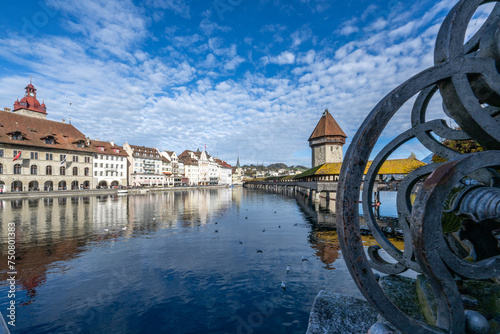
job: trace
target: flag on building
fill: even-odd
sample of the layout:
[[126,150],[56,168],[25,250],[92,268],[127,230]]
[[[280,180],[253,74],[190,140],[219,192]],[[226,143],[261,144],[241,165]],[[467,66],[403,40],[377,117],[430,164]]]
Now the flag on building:
[[14,157],[12,161],[14,161],[18,160],[21,156],[22,151],[19,151],[17,155]]
[[61,160],[61,165],[65,163],[66,161],[66,155],[62,161]]

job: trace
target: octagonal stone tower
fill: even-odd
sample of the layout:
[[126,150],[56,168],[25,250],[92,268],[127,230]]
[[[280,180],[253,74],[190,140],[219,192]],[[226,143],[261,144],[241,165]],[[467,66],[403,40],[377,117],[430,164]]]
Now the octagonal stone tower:
[[343,146],[345,142],[346,135],[332,116],[327,109],[326,109],[308,140],[312,151],[312,168],[325,163],[341,163],[343,159]]

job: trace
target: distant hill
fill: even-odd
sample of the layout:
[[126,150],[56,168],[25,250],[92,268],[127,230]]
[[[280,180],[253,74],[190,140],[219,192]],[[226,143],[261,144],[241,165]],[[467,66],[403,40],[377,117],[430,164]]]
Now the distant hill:
[[280,169],[288,169],[288,166],[286,164],[282,163],[273,163],[275,164],[271,164],[266,167],[269,169],[275,170]]
[[267,166],[261,165],[253,165],[255,164],[245,165],[241,167],[246,168],[257,170],[260,171],[276,171],[281,169],[292,170],[307,170],[308,168],[304,166],[300,165],[294,166],[295,165],[287,166],[286,164],[282,163],[274,163]]

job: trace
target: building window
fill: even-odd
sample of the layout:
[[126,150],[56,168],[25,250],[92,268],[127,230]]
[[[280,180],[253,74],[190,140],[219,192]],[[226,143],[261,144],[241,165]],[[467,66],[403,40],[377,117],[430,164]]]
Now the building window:
[[19,141],[23,140],[22,134],[18,132],[17,132],[13,134],[12,135],[12,140],[16,140]]
[[100,167],[103,168],[103,163],[100,163]]
[[31,152],[31,159],[38,159],[38,152]]
[[46,166],[46,175],[52,175],[52,167],[50,166]]
[[96,170],[94,174],[96,176],[98,176],[98,172]]
[[21,165],[19,164],[15,164],[14,167],[14,174],[21,174]]
[[74,176],[78,175],[78,168],[77,167],[73,167],[73,174]]
[[78,162],[79,158],[78,156],[73,156],[73,162]]
[[0,174],[3,174],[3,164],[0,164]]
[[4,149],[0,149],[0,157],[4,157]]
[[109,156],[106,156],[106,160],[110,159],[109,158]]
[[94,166],[96,169],[98,167],[98,163],[95,163]]
[[32,165],[30,169],[31,175],[37,175],[37,165]]
[[53,154],[51,154],[47,153],[46,156],[46,160],[53,160]]
[[21,154],[19,157],[20,159],[22,156],[22,151],[14,150],[13,153],[13,157],[16,157],[20,152]]
[[114,157],[112,155],[110,159],[113,160],[114,160]]
[[101,170],[100,175],[101,176],[103,176],[103,172]]
[[121,172],[121,176],[123,176],[123,172]]
[[114,164],[111,164],[111,168],[114,168]]
[[63,166],[61,166],[60,169],[60,175],[66,175],[66,168]]
[[55,142],[53,137],[49,137],[45,138],[45,143],[48,144],[54,144],[54,142]]
[[65,161],[66,159],[66,155],[62,155],[61,153],[60,157],[60,161]]
[[108,168],[108,164],[107,163],[105,167]]
[[108,171],[106,171],[106,176],[109,176]]
[[84,170],[84,176],[89,176],[89,169],[87,166]]
[[90,157],[85,157],[85,163],[90,163]]

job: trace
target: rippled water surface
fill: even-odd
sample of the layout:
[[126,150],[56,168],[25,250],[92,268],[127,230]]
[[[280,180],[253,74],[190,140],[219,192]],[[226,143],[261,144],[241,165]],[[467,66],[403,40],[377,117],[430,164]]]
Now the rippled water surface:
[[[359,294],[344,264],[335,238],[328,232],[315,230],[317,216],[333,221],[333,215],[318,214],[299,200],[283,196],[238,188],[213,190],[191,190],[142,195],[116,196],[99,196],[11,201],[0,201],[1,234],[0,265],[0,310],[4,315],[8,304],[6,277],[7,269],[7,222],[15,222],[17,227],[16,326],[11,333],[305,333],[311,306],[317,293],[324,288],[353,295]],[[286,283],[286,292],[281,287],[281,282]],[[292,268],[287,275],[287,264]]]

